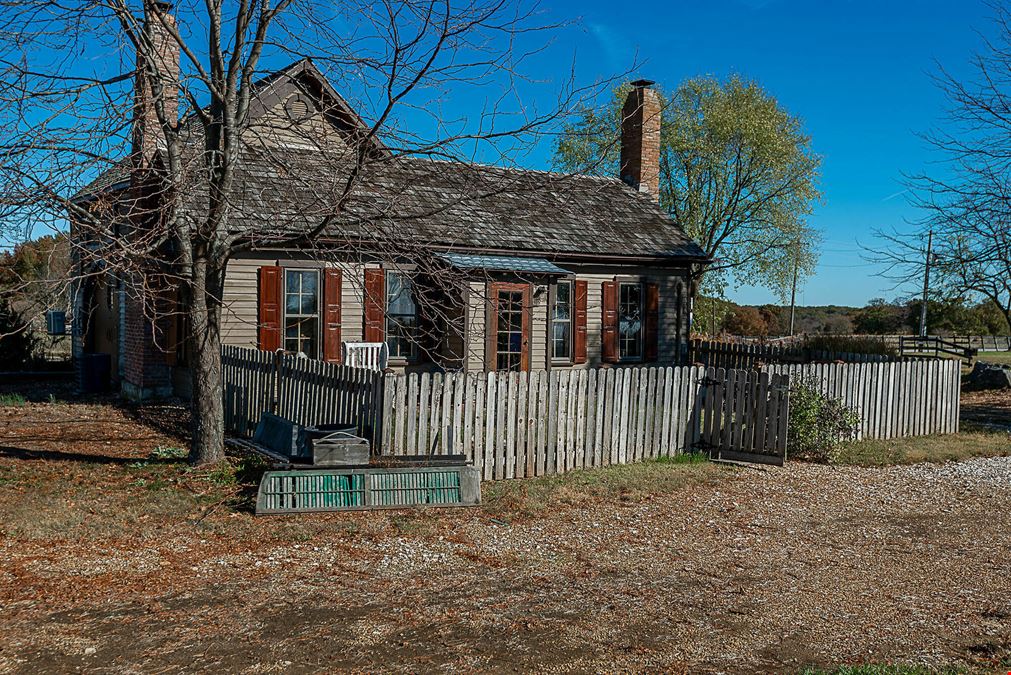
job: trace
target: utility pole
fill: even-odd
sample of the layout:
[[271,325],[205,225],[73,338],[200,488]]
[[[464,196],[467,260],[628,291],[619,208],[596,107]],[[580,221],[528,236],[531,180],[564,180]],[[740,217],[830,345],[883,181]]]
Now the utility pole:
[[929,288],[929,277],[932,253],[932,229],[928,233],[928,241],[926,254],[923,287],[923,291],[920,320],[920,328],[919,333],[920,337],[927,337],[927,307]]
[[795,322],[796,294],[799,272],[799,267],[800,247],[801,243],[799,237],[794,242],[792,247],[793,257],[793,269],[791,295],[790,322],[789,323],[789,335],[792,337],[795,333]]
[[797,287],[799,262],[795,252],[793,274],[791,296],[791,307],[790,314],[789,335],[792,337],[795,333],[795,320],[796,298],[796,293]]

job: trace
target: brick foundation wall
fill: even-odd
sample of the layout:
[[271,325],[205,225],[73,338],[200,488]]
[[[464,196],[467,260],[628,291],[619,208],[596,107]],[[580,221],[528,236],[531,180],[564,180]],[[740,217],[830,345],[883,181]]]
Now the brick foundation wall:
[[121,340],[123,351],[122,395],[131,400],[145,400],[171,396],[173,388],[170,369],[166,362],[166,355],[164,351],[164,330],[157,327],[145,311],[145,299],[137,296],[133,293],[127,293],[125,300],[124,333]]

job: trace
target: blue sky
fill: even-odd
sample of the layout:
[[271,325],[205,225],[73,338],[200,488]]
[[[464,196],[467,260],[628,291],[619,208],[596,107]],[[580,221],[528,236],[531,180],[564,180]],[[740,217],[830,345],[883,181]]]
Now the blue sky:
[[[922,171],[936,157],[916,135],[940,123],[946,103],[931,79],[939,62],[956,75],[968,72],[968,60],[983,42],[977,31],[990,32],[990,10],[983,0],[921,0],[915,3],[896,0],[678,0],[634,4],[600,0],[542,0],[543,23],[575,19],[575,24],[558,32],[552,45],[523,68],[539,82],[521,86],[522,104],[550,108],[574,64],[577,83],[586,84],[627,71],[636,62],[643,63],[633,75],[654,80],[668,90],[687,77],[706,74],[724,77],[736,73],[758,81],[789,110],[802,119],[824,164],[821,185],[825,197],[810,220],[826,237],[821,264],[798,297],[799,304],[862,304],[874,297],[892,298],[916,289],[896,289],[862,258],[859,243],[873,243],[873,230],[899,228],[918,215],[903,195],[902,174]],[[438,109],[406,114],[400,121],[422,134],[432,119],[446,122],[444,113],[473,125],[487,99],[472,87],[462,83],[450,92],[435,92]],[[120,68],[118,49],[94,48],[76,62],[81,69]],[[521,160],[530,168],[549,168],[553,143],[546,138]],[[774,302],[772,294],[760,288],[731,289],[729,297],[743,303]],[[334,82],[367,115],[367,84]],[[264,68],[279,67],[299,54],[274,54],[265,58]]]
[[[898,295],[889,281],[872,275],[877,269],[861,260],[858,243],[871,243],[873,229],[899,227],[917,214],[904,199],[901,173],[922,170],[936,157],[916,135],[939,124],[946,104],[931,80],[938,61],[955,74],[968,72],[968,58],[982,45],[978,31],[989,32],[989,7],[975,0],[902,2],[894,0],[857,0],[832,2],[816,0],[714,0],[707,2],[663,2],[622,5],[614,2],[555,0],[544,6],[554,16],[581,16],[580,28],[564,32],[556,48],[575,52],[578,77],[588,79],[624,70],[638,58],[645,63],[639,73],[670,89],[684,78],[705,73],[721,77],[734,73],[756,79],[792,113],[802,118],[824,163],[821,185],[825,199],[816,209],[811,222],[826,236],[821,266],[798,298],[799,304],[864,304],[869,298]],[[729,293],[738,302],[754,303],[775,301],[770,292],[746,288]]]

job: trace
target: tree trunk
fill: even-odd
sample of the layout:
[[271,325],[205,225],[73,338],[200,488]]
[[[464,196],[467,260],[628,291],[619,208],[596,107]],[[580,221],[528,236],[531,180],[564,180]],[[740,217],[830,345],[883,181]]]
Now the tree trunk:
[[196,260],[194,264],[192,291],[190,306],[190,341],[193,357],[191,366],[192,386],[192,436],[190,460],[193,465],[206,465],[218,463],[224,459],[224,440],[225,434],[223,414],[220,323],[222,290],[224,273],[223,264],[217,266],[207,260]]

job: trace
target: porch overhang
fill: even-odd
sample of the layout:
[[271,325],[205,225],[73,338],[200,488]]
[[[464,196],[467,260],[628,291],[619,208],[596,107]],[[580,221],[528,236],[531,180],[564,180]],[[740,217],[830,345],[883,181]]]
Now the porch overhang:
[[445,252],[434,254],[440,259],[447,263],[452,267],[462,270],[480,270],[502,272],[514,272],[534,274],[561,276],[572,275],[571,271],[561,268],[545,258],[470,254]]

